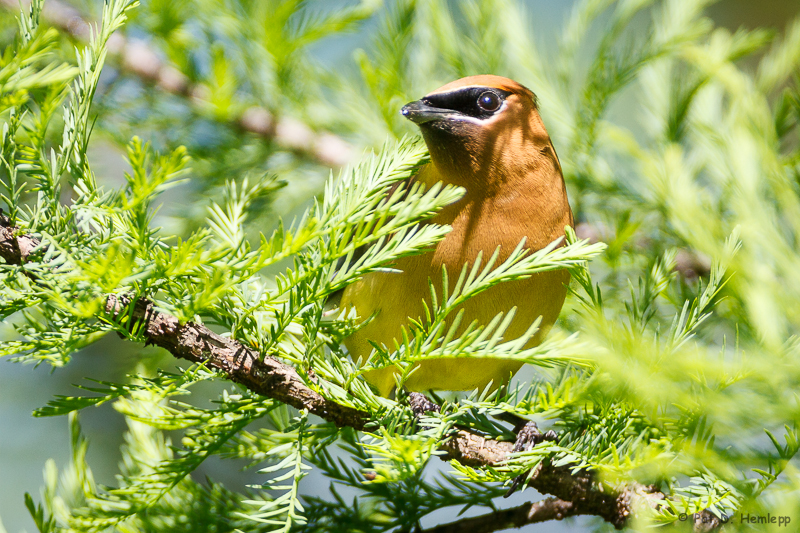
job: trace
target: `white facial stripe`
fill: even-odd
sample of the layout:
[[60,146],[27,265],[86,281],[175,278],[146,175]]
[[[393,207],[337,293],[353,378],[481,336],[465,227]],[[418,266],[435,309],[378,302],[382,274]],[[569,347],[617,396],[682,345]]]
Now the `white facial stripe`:
[[486,123],[488,121],[465,115],[453,115],[447,117],[447,121],[456,122],[460,121],[463,122],[468,122],[481,125]]
[[468,122],[480,125],[484,125],[492,122],[497,119],[498,115],[508,106],[505,100],[504,100],[501,106],[495,111],[493,115],[487,118],[483,119],[478,118],[465,115],[448,115],[447,118],[448,121],[457,121]]

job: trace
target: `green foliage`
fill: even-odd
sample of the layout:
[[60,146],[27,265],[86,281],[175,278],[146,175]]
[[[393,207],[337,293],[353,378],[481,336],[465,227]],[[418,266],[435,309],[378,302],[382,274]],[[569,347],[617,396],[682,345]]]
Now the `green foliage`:
[[[277,475],[264,484],[262,488],[274,491],[288,491],[272,501],[263,501],[248,500],[242,503],[256,506],[256,512],[250,512],[246,516],[254,521],[268,525],[281,526],[273,531],[288,532],[292,530],[294,526],[302,526],[307,522],[303,515],[304,509],[299,500],[299,482],[311,468],[303,463],[303,453],[307,446],[306,440],[307,414],[303,413],[295,423],[285,429],[283,434],[294,433],[292,441],[270,448],[265,455],[269,457],[275,457],[282,458],[278,463],[262,469],[259,473],[270,474],[275,474],[281,470],[288,470],[284,473]],[[278,484],[287,480],[291,480],[291,485],[284,485]]]
[[[79,45],[74,59],[58,45],[63,36],[42,23],[42,0],[20,15],[18,35],[0,57],[0,200],[13,225],[41,242],[24,265],[0,265],[0,315],[17,333],[0,345],[0,354],[21,362],[62,366],[78,351],[113,331],[133,342],[143,341],[140,325],[106,310],[107,294],[147,298],[183,322],[205,323],[263,354],[294,365],[305,385],[332,401],[370,413],[370,424],[364,432],[338,427],[231,384],[208,406],[195,385],[223,378],[197,364],[173,373],[138,367],[128,381],[80,385],[85,396],[58,396],[34,415],[71,417],[73,457],[61,476],[48,461],[41,504],[29,495],[24,502],[41,532],[48,531],[212,531],[409,531],[440,508],[493,507],[509,482],[542,462],[594,472],[599,483],[612,489],[622,483],[657,484],[668,497],[634,523],[674,523],[682,513],[792,513],[800,480],[794,461],[797,451],[800,266],[800,19],[778,37],[767,31],[717,29],[703,13],[708,1],[586,0],[573,6],[551,58],[538,50],[521,6],[514,1],[397,0],[384,8],[366,0],[337,11],[309,3],[194,0],[138,3],[110,0],[88,44]],[[395,346],[379,347],[360,367],[338,345],[368,317],[325,312],[327,298],[368,272],[386,269],[398,258],[423,252],[443,238],[449,228],[425,222],[464,191],[405,182],[429,159],[424,145],[396,113],[399,105],[457,77],[484,72],[511,76],[534,89],[561,160],[582,240],[569,230],[566,245],[525,255],[522,245],[500,265],[496,256],[463,267],[451,292],[435,292],[425,317],[411,322]],[[535,367],[532,381],[441,400],[442,409],[416,422],[403,401],[380,398],[360,377],[365,370],[395,365],[407,372],[428,357],[495,357],[519,359]],[[520,340],[503,340],[513,309],[456,337],[459,304],[494,285],[556,268],[569,268],[573,282],[562,319],[542,345],[522,350],[537,324]],[[273,113],[341,134],[360,146],[383,147],[323,182],[321,166],[302,153],[248,136],[232,125],[245,109],[257,104]],[[129,19],[195,87],[206,90],[202,105],[179,94],[166,95],[122,69],[105,87],[100,81],[111,35]],[[559,435],[492,468],[451,463],[454,472],[430,476],[425,466],[454,428],[513,441],[508,415],[536,421]],[[95,483],[76,412],[110,401],[129,423],[116,487]],[[266,479],[244,494],[190,477],[211,456],[244,459]],[[313,51],[374,16],[373,36],[349,68],[323,68]],[[101,139],[125,148],[129,168],[120,184],[95,173],[90,148]],[[289,203],[312,192],[323,196],[285,226],[268,206],[278,197]],[[177,190],[201,207],[177,225],[158,210]],[[331,480],[330,498],[303,496],[303,478],[312,469]],[[754,73],[740,61],[763,51]]]

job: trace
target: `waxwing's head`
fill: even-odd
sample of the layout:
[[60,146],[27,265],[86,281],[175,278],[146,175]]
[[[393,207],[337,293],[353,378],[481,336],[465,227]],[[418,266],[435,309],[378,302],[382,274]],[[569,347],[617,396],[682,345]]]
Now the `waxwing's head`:
[[434,163],[445,172],[462,174],[467,172],[485,177],[492,173],[515,172],[518,165],[529,166],[536,153],[549,148],[555,157],[549,137],[538,113],[536,99],[530,90],[511,79],[490,75],[467,77],[454,81],[403,107],[400,113],[419,126],[431,153]]

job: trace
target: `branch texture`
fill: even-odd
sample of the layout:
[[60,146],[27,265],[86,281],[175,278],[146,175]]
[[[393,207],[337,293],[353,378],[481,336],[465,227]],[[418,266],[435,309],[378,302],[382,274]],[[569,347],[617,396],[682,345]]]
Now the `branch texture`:
[[0,208],[0,255],[9,265],[22,265],[28,258],[34,249],[40,244],[38,239],[28,235],[15,235],[17,228],[11,227],[8,217],[2,214],[2,210]]
[[[305,384],[294,368],[271,357],[261,357],[258,352],[234,340],[219,335],[204,326],[191,323],[181,325],[177,318],[154,310],[151,302],[140,298],[133,303],[132,320],[144,326],[144,335],[148,343],[164,348],[176,357],[196,363],[201,363],[226,375],[230,380],[240,384],[252,391],[314,414],[341,427],[348,426],[361,430],[368,419],[368,413],[329,401]],[[105,310],[116,318],[122,313],[130,313],[131,300],[109,294]]]

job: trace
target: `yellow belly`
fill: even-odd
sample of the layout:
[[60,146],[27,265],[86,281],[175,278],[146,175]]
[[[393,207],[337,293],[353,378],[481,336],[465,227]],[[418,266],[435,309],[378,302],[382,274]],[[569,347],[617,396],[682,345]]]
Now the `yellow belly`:
[[[439,295],[441,292],[441,267],[435,259],[435,252],[420,256],[401,259],[394,266],[403,272],[393,273],[382,272],[370,274],[346,288],[342,298],[342,307],[355,307],[362,320],[375,313],[373,320],[344,341],[353,360],[366,360],[372,350],[369,341],[384,345],[391,350],[395,345],[395,338],[401,338],[401,328],[407,324],[409,319],[419,319],[424,313],[423,300],[430,302],[428,278],[433,279]],[[538,274],[528,279],[500,284],[473,298],[463,305],[464,315],[460,328],[462,332],[473,319],[485,325],[499,313],[517,307],[516,315],[503,337],[508,340],[521,336],[538,316],[543,317],[539,331],[527,346],[539,344],[558,316],[565,297],[569,274],[564,270]],[[521,363],[506,359],[482,358],[441,358],[422,361],[405,383],[405,388],[413,391],[482,389],[491,382],[494,389],[507,381],[521,367]],[[387,397],[395,386],[395,376],[400,370],[396,367],[388,367],[365,373],[365,379]],[[449,267],[448,272],[451,279],[458,277],[458,270]]]

